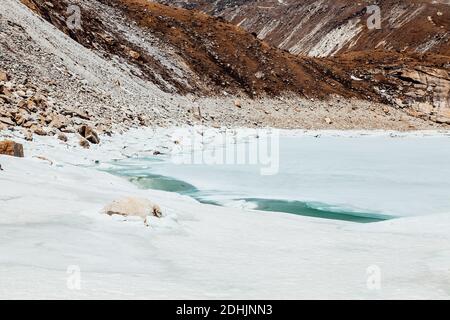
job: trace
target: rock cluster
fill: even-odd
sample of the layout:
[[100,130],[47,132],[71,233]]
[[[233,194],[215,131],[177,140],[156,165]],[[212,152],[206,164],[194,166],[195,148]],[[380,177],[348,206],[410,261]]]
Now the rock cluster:
[[[21,127],[27,140],[32,140],[34,135],[44,136],[51,135],[57,135],[58,139],[65,142],[67,141],[66,133],[78,133],[90,143],[97,144],[101,142],[96,131],[90,126],[84,123],[91,120],[90,115],[85,111],[74,108],[58,106],[48,94],[47,90],[41,90],[36,86],[30,83],[20,84],[14,83],[6,72],[0,70],[0,130],[13,129],[17,127]],[[104,132],[109,130],[110,125],[103,125]]]

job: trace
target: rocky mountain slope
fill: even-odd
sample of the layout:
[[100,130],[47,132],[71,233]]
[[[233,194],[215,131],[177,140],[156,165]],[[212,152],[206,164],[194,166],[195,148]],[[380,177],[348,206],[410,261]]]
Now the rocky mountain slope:
[[[201,123],[213,126],[272,126],[290,128],[368,128],[405,130],[414,128],[445,127],[450,121],[445,112],[448,108],[447,93],[449,60],[444,56],[394,54],[385,60],[381,53],[367,60],[362,54],[357,60],[345,58],[320,58],[296,56],[272,46],[237,26],[201,12],[181,9],[141,0],[3,0],[0,4],[0,70],[4,75],[0,82],[0,122],[3,127],[21,126],[36,134],[46,134],[77,130],[86,124],[101,132],[108,132],[114,127],[127,128],[143,125],[160,126]],[[73,16],[69,9],[73,5],[80,9],[80,26],[74,28],[68,23]],[[433,88],[440,88],[439,98],[442,104],[435,103],[437,90]],[[415,97],[407,96],[408,92],[421,93]]]
[[[244,93],[249,96],[265,95],[274,96],[288,92],[295,93],[308,97],[324,97],[334,93],[346,97],[352,96],[361,97],[371,95],[371,90],[360,84],[355,84],[352,88],[335,80],[322,71],[324,67],[316,60],[305,58],[298,58],[272,47],[257,39],[249,33],[233,25],[199,12],[177,9],[141,0],[48,1],[40,0],[24,0],[23,2],[46,20],[85,47],[98,52],[110,59],[118,59],[131,66],[137,75],[155,84],[163,91],[180,94],[193,93],[209,95],[225,92],[236,94]],[[66,10],[71,3],[81,7],[82,28],[70,30],[66,24]]]
[[374,5],[374,1],[361,1],[357,2],[346,0],[331,1],[327,0],[313,1],[279,0],[219,0],[215,1],[195,0],[165,1],[157,0],[159,2],[190,9],[200,10],[225,19],[254,34],[257,38],[293,54],[329,58],[314,60],[322,71],[330,74],[341,83],[348,83],[350,87],[359,82],[369,83],[369,91],[375,90],[383,100],[402,108],[417,116],[440,122],[450,122],[450,80],[448,72],[450,65],[450,1],[413,0],[385,0],[376,2],[380,9],[381,28],[370,30],[366,24],[371,14],[367,12],[367,6]]
[[[354,51],[361,51],[378,49],[424,53],[429,52],[446,55],[450,55],[450,0],[384,0],[380,1],[324,0],[251,0],[247,1],[237,0],[219,0],[215,1],[195,0],[174,1],[162,0],[156,0],[163,3],[202,10],[215,16],[221,17],[255,34],[258,38],[262,39],[275,46],[295,54],[323,57]],[[367,6],[374,5],[379,5],[381,21],[380,29],[369,29],[367,22],[374,12],[367,12]]]

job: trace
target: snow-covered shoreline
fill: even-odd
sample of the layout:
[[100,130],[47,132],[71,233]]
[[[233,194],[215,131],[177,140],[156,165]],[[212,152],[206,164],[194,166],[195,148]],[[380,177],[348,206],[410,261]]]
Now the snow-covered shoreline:
[[[450,295],[450,213],[399,219],[366,225],[339,221],[315,219],[288,214],[276,214],[205,205],[187,197],[155,190],[141,190],[125,180],[87,167],[95,163],[151,154],[155,151],[169,152],[173,141],[172,129],[141,129],[110,137],[102,137],[102,143],[85,150],[77,146],[78,140],[72,136],[67,145],[52,137],[37,137],[34,142],[26,142],[13,134],[11,138],[24,144],[26,159],[0,156],[0,163],[4,170],[0,174],[0,298],[12,299],[19,298],[93,299],[100,298],[136,299],[155,298],[256,299],[333,298],[340,299],[351,298],[374,299],[419,298],[448,299]],[[123,196],[146,197],[160,204],[166,216],[147,227],[140,221],[132,219],[128,221],[100,214],[101,209],[109,202]],[[339,133],[347,138],[356,135],[423,136],[447,136],[449,132],[424,132],[406,133],[361,131]],[[66,285],[72,275],[70,270],[80,270],[81,291]],[[336,135],[338,132],[282,131],[281,134]],[[10,133],[3,132],[0,137],[5,139]]]

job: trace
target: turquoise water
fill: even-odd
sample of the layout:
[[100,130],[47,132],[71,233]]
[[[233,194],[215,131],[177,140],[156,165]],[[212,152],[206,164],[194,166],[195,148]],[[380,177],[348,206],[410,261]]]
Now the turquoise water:
[[282,212],[295,214],[312,217],[328,219],[349,221],[363,223],[379,222],[385,220],[391,219],[393,217],[379,214],[359,212],[352,212],[343,210],[339,210],[339,208],[332,208],[324,204],[318,203],[312,203],[297,201],[278,200],[268,199],[257,199],[247,198],[243,200],[257,204],[256,210]]
[[[296,136],[280,137],[278,145],[269,162],[259,165],[243,165],[235,163],[221,164],[207,164],[198,160],[181,164],[169,156],[129,159],[113,162],[110,167],[111,173],[125,177],[142,188],[150,188],[176,192],[193,197],[201,202],[229,207],[279,212],[329,219],[334,219],[358,222],[374,222],[392,218],[444,213],[450,211],[450,136],[397,137],[369,135],[348,137],[332,136]],[[268,168],[277,167],[271,176],[262,174],[261,168]],[[215,150],[220,156],[226,148],[218,146]],[[205,153],[211,153],[207,147]]]
[[[312,203],[277,199],[247,198],[240,198],[238,197],[231,200],[236,203],[245,203],[252,209],[271,212],[282,212],[311,217],[355,222],[360,223],[369,223],[382,221],[393,218],[390,216],[371,213],[347,211],[321,203],[316,202]],[[115,168],[107,171],[113,174],[124,177],[141,188],[146,189],[152,189],[178,193],[192,197],[202,203],[220,206],[224,206],[221,202],[213,199],[218,195],[223,195],[220,190],[203,191],[188,183],[177,179],[162,175],[147,173],[152,170],[151,163],[159,162],[159,159],[145,159],[146,167],[139,167],[128,163],[120,164],[120,162],[115,162]]]

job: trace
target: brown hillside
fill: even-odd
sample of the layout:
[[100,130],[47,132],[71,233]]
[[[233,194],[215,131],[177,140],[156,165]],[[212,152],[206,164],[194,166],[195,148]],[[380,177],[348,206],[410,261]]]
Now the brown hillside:
[[225,92],[238,95],[244,93],[251,97],[258,96],[281,96],[287,94],[298,94],[307,98],[327,98],[334,94],[346,97],[354,97],[375,101],[388,102],[406,110],[416,116],[441,122],[450,122],[449,102],[450,78],[448,72],[450,61],[449,57],[432,54],[375,50],[354,51],[334,58],[316,58],[293,55],[273,47],[237,26],[198,11],[181,9],[142,0],[81,0],[77,2],[82,11],[82,29],[69,30],[65,23],[68,0],[57,1],[25,0],[28,6],[75,40],[100,54],[130,66],[133,73],[156,84],[166,91],[187,94],[214,96]]
[[[27,5],[61,30],[86,47],[102,52],[106,55],[119,56],[140,69],[144,77],[167,89],[167,83],[179,93],[215,94],[224,92],[235,93],[244,92],[250,96],[261,95],[277,96],[287,92],[296,93],[309,97],[326,97],[333,93],[347,97],[352,96],[360,97],[375,96],[370,89],[361,84],[350,85],[347,81],[341,83],[336,81],[318,60],[295,57],[283,51],[273,48],[237,26],[199,12],[174,8],[142,0],[115,0],[79,1],[82,11],[82,30],[69,30],[60,16],[64,16],[69,2],[63,1],[24,0]],[[132,28],[138,28],[147,32],[157,39],[158,43],[184,62],[189,68],[189,74],[193,74],[192,80],[182,81],[174,76],[173,72],[157,59],[149,51],[130,40],[128,35],[115,29],[97,16],[97,3],[107,8],[112,8],[137,25]]]
[[[361,51],[378,49],[425,53],[426,52],[444,55],[450,55],[450,0],[385,0],[379,1],[365,0],[361,1],[345,0],[246,0],[220,0],[216,1],[194,0],[173,1],[161,0],[155,0],[163,3],[202,10],[215,16],[219,16],[254,33],[260,38],[275,46],[293,53],[314,56],[329,56],[354,51]],[[367,26],[368,15],[366,7],[377,3],[381,10],[382,21],[380,30],[369,30]]]

